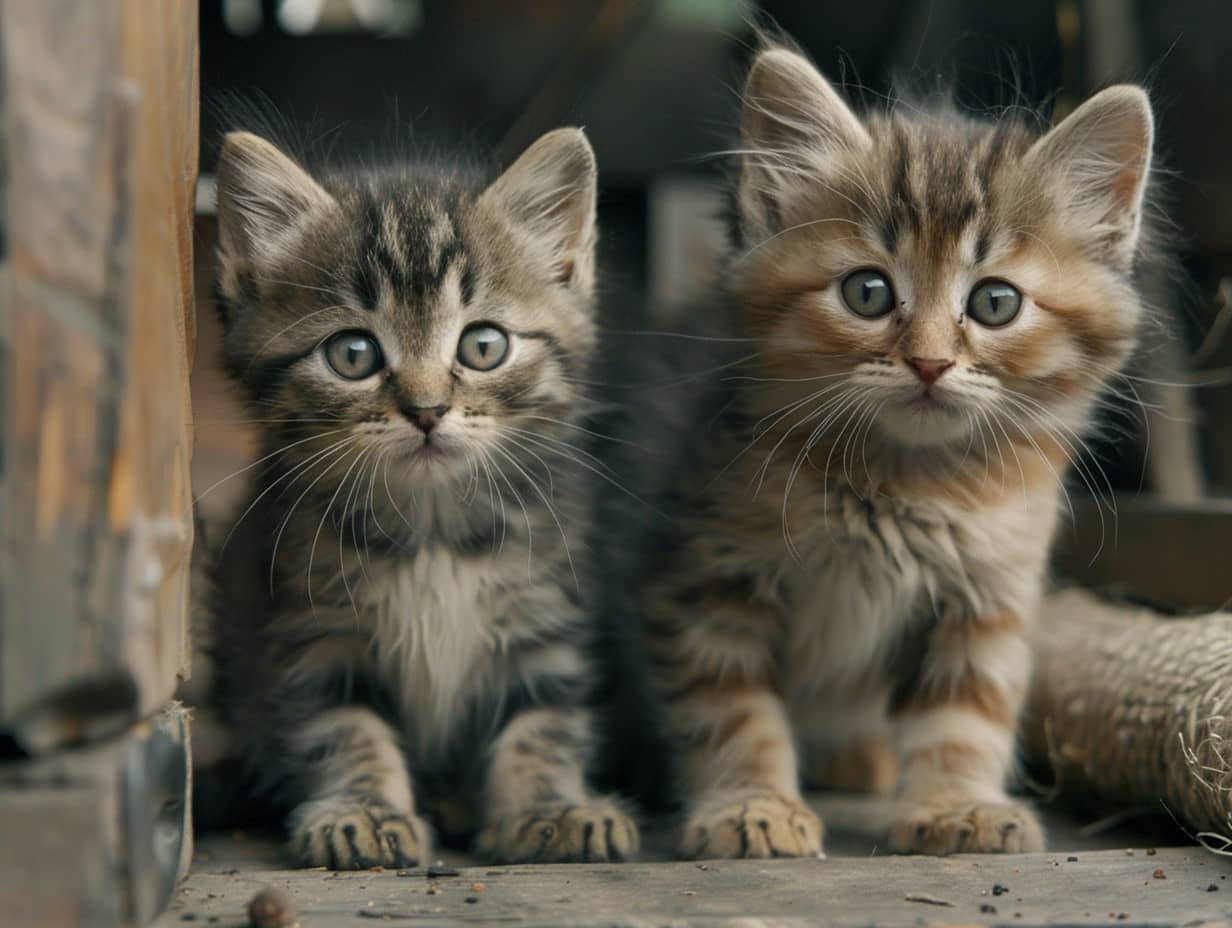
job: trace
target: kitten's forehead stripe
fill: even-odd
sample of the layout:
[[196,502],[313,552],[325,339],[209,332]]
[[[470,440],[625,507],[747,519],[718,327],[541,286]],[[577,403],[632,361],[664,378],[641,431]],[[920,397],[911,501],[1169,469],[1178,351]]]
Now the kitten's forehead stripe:
[[1017,124],[1001,124],[987,128],[946,121],[921,122],[893,113],[869,119],[869,128],[879,155],[870,176],[881,177],[872,187],[857,188],[853,193],[864,200],[861,205],[872,218],[870,232],[891,256],[901,253],[905,239],[914,242],[917,253],[927,252],[935,261],[959,254],[978,264],[988,259],[999,226],[997,188],[1000,176],[1011,166],[1011,159],[1025,151],[1030,136]]
[[437,202],[444,192],[415,191],[400,197],[392,197],[380,190],[361,191],[357,217],[358,236],[352,285],[361,304],[373,310],[380,301],[382,282],[388,284],[390,299],[403,306],[423,306],[440,294],[451,271],[458,270],[464,304],[473,300],[477,286],[476,274],[469,256],[464,233],[455,218],[461,206],[458,195],[448,196],[446,202]]

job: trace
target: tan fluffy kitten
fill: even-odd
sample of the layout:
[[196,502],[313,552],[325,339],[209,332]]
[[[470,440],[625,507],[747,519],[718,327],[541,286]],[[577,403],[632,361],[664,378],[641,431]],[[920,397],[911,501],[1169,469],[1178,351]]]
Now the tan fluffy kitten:
[[726,275],[725,301],[743,357],[714,383],[708,432],[664,496],[679,525],[658,545],[641,601],[645,642],[668,733],[680,752],[676,771],[686,814],[681,850],[694,857],[819,855],[823,825],[801,800],[800,780],[847,787],[895,787],[899,803],[889,842],[898,852],[1040,851],[1044,838],[1033,814],[1005,793],[1019,710],[1031,670],[1030,637],[1063,496],[1061,485],[1105,380],[1128,359],[1144,309],[1134,281],[1153,130],[1148,97],[1131,85],[1104,90],[1043,136],[1013,116],[989,122],[902,106],[857,117],[810,63],[792,51],[771,47],[756,58],[744,94],[737,202],[738,242]]

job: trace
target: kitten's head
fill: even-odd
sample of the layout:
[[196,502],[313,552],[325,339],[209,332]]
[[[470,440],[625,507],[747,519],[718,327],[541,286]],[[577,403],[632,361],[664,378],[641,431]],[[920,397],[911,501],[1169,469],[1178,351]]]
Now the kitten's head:
[[293,459],[323,450],[347,464],[366,451],[373,467],[382,458],[387,478],[415,486],[441,485],[472,472],[477,457],[501,467],[501,453],[517,447],[519,430],[539,433],[547,420],[575,420],[582,408],[577,386],[590,361],[596,336],[593,315],[596,171],[592,151],[582,131],[566,129],[546,134],[490,185],[459,171],[402,170],[314,176],[262,137],[240,132],[226,137],[218,170],[219,286],[225,333],[224,358],[278,445],[305,439]]
[[1082,423],[1101,387],[1129,356],[1143,309],[1133,279],[1152,144],[1152,112],[1143,90],[1121,85],[1098,93],[1043,136],[1009,114],[991,123],[902,105],[858,117],[808,61],[790,50],[771,47],[756,58],[744,93],[739,180],[736,201],[739,249],[729,270],[731,287],[759,344],[759,360],[783,401],[817,395],[800,410],[829,409],[809,422],[808,432],[842,404],[869,417],[875,434],[894,445],[968,447],[982,428],[1033,431],[1040,420],[1072,428]]

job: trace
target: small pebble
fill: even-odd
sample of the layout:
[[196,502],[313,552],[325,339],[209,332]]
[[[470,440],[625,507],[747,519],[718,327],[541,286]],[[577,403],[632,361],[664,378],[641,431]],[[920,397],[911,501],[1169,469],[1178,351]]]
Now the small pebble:
[[1220,890],[1219,886],[1215,883],[1210,883],[1206,889],[1207,892],[1216,892]]
[[481,893],[485,892],[486,888],[485,884],[481,882],[477,882],[472,885],[472,890],[477,893]]
[[1000,896],[1009,892],[1009,888],[1003,884],[997,883],[992,888],[992,892],[994,896]]
[[1079,858],[1076,856],[1068,856],[1067,858],[1067,862],[1078,862]]
[[1116,919],[1124,921],[1124,920],[1128,920],[1130,916],[1129,913],[1121,912],[1116,915]]
[[986,914],[997,914],[997,908],[993,905],[989,903],[983,903],[980,907],[980,912]]
[[475,904],[479,902],[479,896],[469,896],[464,899],[467,904]]
[[1152,875],[1154,879],[1158,880],[1162,880],[1167,878],[1165,871],[1162,869],[1156,869]]
[[1157,852],[1156,848],[1149,848],[1145,851],[1147,856],[1156,856]]
[[[1133,849],[1128,849],[1128,847],[1125,851],[1126,856],[1134,856],[1135,852]],[[1110,913],[1110,917],[1112,917],[1112,913]]]
[[430,895],[435,895],[440,893],[439,887],[435,884],[431,884],[425,892]]
[[682,891],[682,895],[689,896],[696,896],[698,892],[690,890]]
[[248,917],[251,928],[295,928],[299,923],[292,901],[286,893],[272,887],[268,887],[255,894],[248,906]]

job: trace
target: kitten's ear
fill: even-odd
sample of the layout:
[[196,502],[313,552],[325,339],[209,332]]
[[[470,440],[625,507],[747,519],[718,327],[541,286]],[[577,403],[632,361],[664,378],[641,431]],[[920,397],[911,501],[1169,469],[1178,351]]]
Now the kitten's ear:
[[809,185],[809,180],[823,170],[825,161],[842,150],[859,150],[872,144],[866,129],[842,98],[810,62],[797,53],[783,48],[772,48],[761,52],[753,62],[743,96],[740,124],[742,145],[739,191],[739,207],[743,224],[766,233],[780,224],[785,205]]
[[268,141],[248,132],[232,132],[225,137],[217,170],[218,219],[220,248],[224,259],[239,260],[259,265],[274,255],[304,218],[333,207],[336,201],[293,160]]
[[548,257],[558,281],[578,286],[588,293],[593,286],[596,227],[597,168],[594,154],[584,133],[581,129],[563,128],[547,133],[530,146],[481,196],[482,202],[512,218],[515,229],[524,234]]
[[1090,98],[1036,143],[1026,157],[1039,171],[1060,177],[1064,187],[1064,200],[1073,220],[1108,247],[1115,261],[1126,264],[1131,263],[1139,237],[1143,201],[1152,158],[1153,118],[1149,98],[1140,87],[1129,85],[1112,86]]

